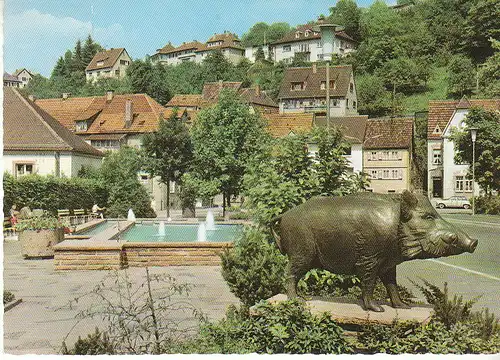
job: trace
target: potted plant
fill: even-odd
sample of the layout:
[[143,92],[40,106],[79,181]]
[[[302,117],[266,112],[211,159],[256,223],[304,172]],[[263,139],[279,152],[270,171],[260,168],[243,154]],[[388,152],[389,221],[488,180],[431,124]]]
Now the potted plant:
[[53,217],[30,217],[32,218],[25,219],[16,224],[16,230],[19,234],[19,241],[21,242],[22,254],[25,258],[38,257],[50,257],[54,255],[53,246],[64,240],[64,229],[68,225],[60,219]]

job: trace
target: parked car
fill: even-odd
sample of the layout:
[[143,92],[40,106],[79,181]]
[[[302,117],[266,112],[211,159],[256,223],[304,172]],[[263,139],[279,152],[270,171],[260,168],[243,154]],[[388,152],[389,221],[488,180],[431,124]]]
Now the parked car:
[[467,198],[464,196],[453,196],[448,199],[444,199],[436,201],[436,207],[441,208],[439,209],[448,208],[459,208],[470,209],[471,205]]

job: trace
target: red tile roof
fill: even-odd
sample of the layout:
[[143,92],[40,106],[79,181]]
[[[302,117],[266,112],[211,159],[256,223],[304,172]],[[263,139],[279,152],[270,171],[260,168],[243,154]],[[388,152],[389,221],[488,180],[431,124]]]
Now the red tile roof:
[[173,53],[188,50],[193,50],[193,52],[198,50],[204,47],[204,44],[201,43],[195,40],[191,42],[184,43],[177,47],[174,47],[168,44],[157,53],[166,54]]
[[411,148],[413,136],[413,118],[380,118],[378,119],[368,119],[366,126],[365,137],[363,145],[364,149],[384,149],[389,148],[396,149],[407,149]]
[[242,82],[238,82],[221,81],[217,82],[206,82],[203,87],[202,94],[203,99],[207,101],[217,101],[221,91],[224,89],[232,89],[237,91],[241,88]]
[[103,154],[72,133],[46,112],[37,105],[29,100],[25,99],[16,89],[4,87],[4,115],[3,120],[4,140],[4,150],[19,151],[67,151],[100,157],[104,156]]
[[441,139],[442,134],[455,112],[459,108],[467,108],[471,106],[475,106],[482,107],[489,110],[495,110],[500,111],[500,99],[474,99],[470,100],[466,99],[459,100],[433,100],[429,101],[428,123],[427,136],[428,140],[437,140]]
[[[87,66],[85,70],[88,71],[109,68],[113,67],[122,53],[123,51],[127,51],[123,48],[118,48],[114,49],[106,50],[99,52],[95,55],[91,61]],[[100,65],[97,64],[102,61],[102,64]]]
[[[326,97],[326,88],[321,90],[321,83],[326,81],[326,67],[317,67],[316,73],[313,72],[313,67],[297,67],[286,69],[279,93],[278,98],[283,99]],[[330,96],[335,97],[345,97],[349,90],[349,86],[352,74],[352,66],[348,65],[334,66],[330,68],[330,80],[335,82],[335,88],[330,90]],[[292,90],[292,83],[302,82],[305,86],[304,90]]]
[[264,118],[268,121],[268,130],[270,134],[274,137],[281,137],[289,135],[292,132],[296,134],[309,132],[313,126],[313,122],[314,114],[310,113],[295,113],[291,114],[264,114]]
[[203,98],[201,94],[189,94],[185,95],[181,94],[177,94],[167,103],[166,107],[201,107],[203,102]]
[[[221,34],[215,34],[199,49],[197,49],[197,52],[209,51],[217,49],[232,48],[238,49],[243,51],[245,49],[240,45],[240,41],[236,35],[229,32],[226,32]],[[209,46],[210,43],[214,43],[217,42],[223,42],[219,45],[213,45]]]
[[241,88],[239,91],[240,98],[245,102],[249,104],[262,106],[266,107],[270,107],[279,108],[279,105],[273,100],[269,97],[265,91],[260,90],[260,88],[255,87],[251,88]]
[[[106,96],[85,98],[51,99],[37,100],[36,103],[48,112],[62,124],[70,130],[75,130],[75,122],[79,120],[89,120],[92,122],[87,131],[83,132],[78,132],[80,134],[126,133],[144,133],[156,130],[161,112],[163,112],[167,110],[146,94],[128,94],[124,95],[114,95],[111,101],[106,101]],[[133,122],[129,128],[125,127],[125,104],[127,100],[132,101]]]
[[[340,129],[344,137],[352,143],[362,144],[365,136],[366,125],[368,117],[367,115],[363,115],[359,116],[332,117],[330,117],[330,125],[336,127]],[[327,123],[326,116],[316,116],[315,118],[314,125],[320,127],[325,127]]]
[[[318,24],[307,24],[303,25],[300,25],[294,30],[290,32],[272,44],[273,45],[303,41],[318,39],[321,39],[321,33],[318,28]],[[335,32],[336,36],[343,38],[350,41],[354,42],[356,41],[352,38],[342,30]],[[322,25],[326,25],[323,22]],[[306,33],[308,34],[306,37]]]

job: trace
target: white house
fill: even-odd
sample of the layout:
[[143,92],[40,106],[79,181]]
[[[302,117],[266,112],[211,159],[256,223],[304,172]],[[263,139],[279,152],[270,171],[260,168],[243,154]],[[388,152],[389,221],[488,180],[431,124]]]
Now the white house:
[[122,48],[111,49],[99,52],[95,55],[91,61],[87,66],[85,70],[87,81],[95,81],[101,78],[123,78],[126,74],[126,70],[132,61],[126,50]]
[[33,77],[33,74],[25,68],[21,68],[21,69],[16,70],[13,75],[18,78],[21,82],[20,87],[22,88],[26,86]]
[[[455,155],[454,142],[449,138],[454,128],[464,129],[464,120],[471,107],[476,106],[491,110],[500,111],[500,99],[486,99],[470,100],[464,97],[459,101],[445,101],[433,100],[429,102],[429,111],[427,135],[428,169],[428,195],[430,199],[435,198],[442,198],[446,199],[458,195],[462,195],[468,197],[472,197],[473,185],[473,181],[468,175],[469,164],[457,164],[455,161]],[[479,195],[479,187],[476,183],[475,190],[475,195]]]
[[31,101],[23,97],[16,89],[4,87],[4,110],[3,127],[4,133],[3,142],[4,146],[3,160],[4,170],[17,177],[29,174],[64,176],[72,177],[77,175],[78,171],[84,166],[98,167],[101,163],[103,153],[94,148],[77,136],[73,134],[52,117]]

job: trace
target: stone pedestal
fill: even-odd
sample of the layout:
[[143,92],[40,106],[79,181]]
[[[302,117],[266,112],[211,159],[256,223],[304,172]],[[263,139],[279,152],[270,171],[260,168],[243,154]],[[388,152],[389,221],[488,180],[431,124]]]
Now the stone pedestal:
[[21,242],[22,252],[22,256],[26,258],[49,257],[55,256],[53,247],[60,242],[64,240],[64,230],[62,229],[47,230],[24,230],[19,233],[19,241]]
[[[414,306],[410,309],[396,309],[386,305],[382,305],[385,311],[381,312],[366,311],[362,308],[360,303],[344,302],[340,299],[332,299],[315,297],[305,302],[313,314],[325,312],[331,313],[331,318],[340,324],[351,325],[369,325],[377,324],[388,325],[392,323],[394,319],[405,321],[410,320],[424,323],[429,321],[432,311],[432,307],[418,306]],[[279,294],[268,299],[269,302],[274,303],[287,300],[287,296],[283,294]]]

